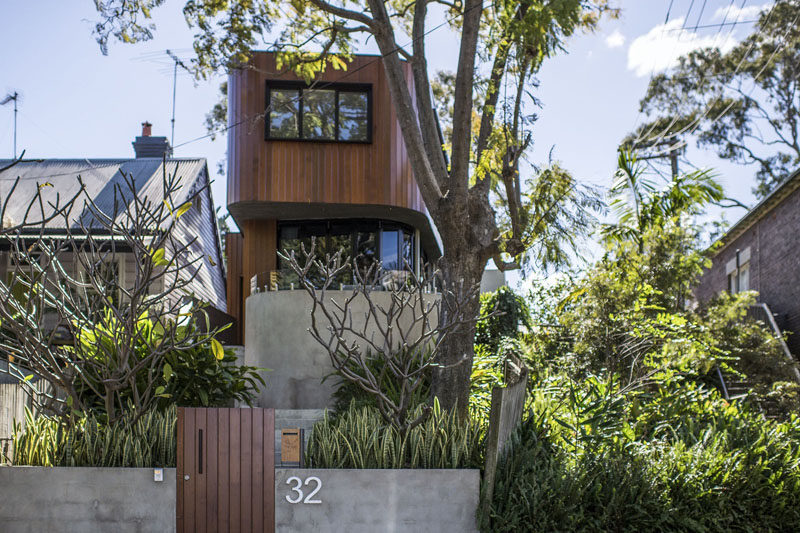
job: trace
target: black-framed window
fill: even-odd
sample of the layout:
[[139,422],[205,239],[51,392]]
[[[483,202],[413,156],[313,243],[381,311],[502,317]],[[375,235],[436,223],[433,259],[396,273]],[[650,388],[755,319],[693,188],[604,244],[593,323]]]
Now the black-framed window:
[[266,119],[266,139],[271,140],[297,140],[306,141],[371,143],[372,117],[372,94],[370,85],[356,84],[323,84],[318,88],[292,82],[267,82],[266,93],[267,114]]
[[[309,250],[313,236],[316,240],[316,255],[323,257],[327,254],[342,253],[343,259],[355,259],[357,268],[364,273],[376,261],[381,261],[383,272],[396,272],[415,269],[415,233],[413,228],[396,222],[371,219],[346,219],[325,221],[289,221],[278,223],[278,249],[281,253],[294,251],[297,256],[302,258],[302,249]],[[297,276],[289,267],[284,260],[279,257],[278,265],[281,273],[280,288],[299,287]],[[353,272],[346,271],[334,282],[346,286],[354,284]],[[311,273],[310,277],[316,282],[322,282],[317,273]]]

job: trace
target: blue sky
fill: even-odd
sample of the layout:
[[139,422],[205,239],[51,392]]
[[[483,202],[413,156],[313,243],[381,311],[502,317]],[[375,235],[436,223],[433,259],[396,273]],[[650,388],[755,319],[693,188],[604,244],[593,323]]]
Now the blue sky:
[[[155,40],[131,45],[112,43],[108,57],[102,55],[91,34],[93,20],[97,18],[92,1],[4,0],[0,29],[0,91],[21,93],[17,145],[27,150],[26,158],[133,157],[132,140],[141,131],[140,123],[147,120],[154,124],[154,135],[169,135],[172,109],[172,69],[164,50],[171,49],[184,59],[191,55],[192,34],[179,10],[183,2],[172,0],[154,12]],[[701,45],[729,46],[746,35],[752,24],[743,24],[731,30],[715,28],[679,31],[685,20],[687,27],[719,23],[732,2],[728,0],[710,0],[701,3],[690,0],[619,0],[623,11],[620,20],[604,21],[597,33],[576,36],[567,42],[568,52],[548,60],[540,71],[540,86],[532,91],[544,103],[534,128],[533,161],[546,161],[549,153],[585,182],[607,187],[614,169],[618,142],[638,123],[638,104],[651,74],[669,66],[679,54]],[[184,72],[178,78],[175,138],[176,146],[206,134],[203,117],[216,101],[220,78],[197,84]],[[729,196],[752,205],[753,170],[725,163],[711,153],[690,148],[686,154],[695,166],[715,168]],[[452,35],[444,27],[428,35],[432,69],[452,68],[457,51]],[[207,157],[212,173],[225,151],[224,135],[215,141],[204,139],[177,147],[176,156]],[[12,107],[0,107],[0,157],[12,156]],[[746,2],[743,12],[737,12],[742,3],[737,0],[727,20],[752,20],[762,2]],[[225,205],[225,180],[219,176],[212,189],[217,205]],[[744,213],[741,209],[726,212],[727,220],[734,221]],[[672,4],[670,19],[665,26],[668,5]]]

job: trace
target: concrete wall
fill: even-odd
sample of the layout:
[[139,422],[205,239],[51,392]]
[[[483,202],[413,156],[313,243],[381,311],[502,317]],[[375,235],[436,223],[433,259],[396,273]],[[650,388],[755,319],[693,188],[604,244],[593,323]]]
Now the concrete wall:
[[[479,470],[336,470],[314,469],[277,469],[276,474],[276,532],[305,532],[324,533],[329,532],[368,533],[379,532],[450,533],[465,533],[477,531],[475,516],[479,495]],[[303,481],[303,500],[317,485],[316,481],[304,482],[311,477],[318,477],[322,487],[312,498],[322,503],[288,503],[287,497],[294,500],[299,496],[292,488],[297,486],[294,480],[287,482],[293,476]]]
[[[245,351],[244,362],[248,365],[267,368],[271,371],[265,373],[266,386],[262,390],[257,406],[281,409],[318,409],[328,407],[331,402],[331,396],[339,381],[333,377],[322,383],[322,379],[333,371],[328,353],[314,340],[308,331],[311,325],[311,299],[303,290],[285,290],[256,293],[246,299]],[[354,329],[363,324],[367,304],[364,298],[359,298],[351,305]],[[372,300],[377,305],[388,305],[390,293],[372,292]],[[347,291],[328,291],[327,296],[340,301],[353,293]],[[324,331],[328,323],[319,313],[319,330]]]
[[164,482],[154,482],[152,468],[57,468],[35,467],[0,467],[0,529],[3,533],[32,532],[63,532],[100,533],[113,532],[160,533],[174,531],[176,522],[175,468],[164,469]]
[[[276,472],[276,532],[364,532],[467,533],[476,531],[475,515],[479,496],[479,470],[342,470],[279,468]],[[153,468],[78,468],[0,467],[0,529],[3,533],[58,532],[104,533],[109,532],[163,533],[175,531],[176,486],[175,469],[164,469],[164,482],[153,482]],[[292,477],[300,478],[304,501],[318,485],[311,477],[319,478],[320,488],[311,498],[321,503],[290,503],[286,498],[297,499],[296,484]]]

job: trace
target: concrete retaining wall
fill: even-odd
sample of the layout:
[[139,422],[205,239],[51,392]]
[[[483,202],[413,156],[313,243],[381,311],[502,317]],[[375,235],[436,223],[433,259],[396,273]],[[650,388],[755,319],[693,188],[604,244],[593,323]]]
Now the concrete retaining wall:
[[[479,495],[479,470],[351,470],[295,469],[276,469],[276,532],[311,532],[318,533],[346,531],[350,533],[395,532],[436,533],[468,533],[477,531],[475,516]],[[310,499],[321,503],[303,503],[317,486],[318,482],[310,478],[319,479],[320,488]],[[298,489],[304,491],[299,503],[291,503],[286,499],[297,500],[300,496],[294,489],[298,483],[298,479],[302,484]]]
[[160,533],[174,531],[176,522],[175,469],[163,469],[164,482],[154,482],[152,468],[57,468],[35,467],[0,467],[0,529],[3,533],[32,532],[62,532],[100,533],[113,532]]
[[[276,470],[276,532],[332,532],[365,533],[369,532],[462,533],[476,532],[475,514],[479,496],[479,470],[341,470],[282,468]],[[176,517],[175,469],[164,469],[164,482],[153,482],[153,468],[78,468],[0,467],[0,529],[3,533],[52,532],[134,532],[138,533],[175,531]]]
[[[315,341],[308,331],[311,325],[311,300],[304,290],[284,290],[255,293],[246,299],[245,353],[244,364],[271,369],[265,373],[266,386],[262,390],[256,406],[280,409],[322,409],[330,406],[332,394],[338,384],[337,378],[331,378],[322,383],[322,379],[333,371],[328,353]],[[362,297],[351,304],[354,328],[358,329],[363,322],[368,303]],[[376,305],[388,306],[391,294],[377,291],[372,293],[372,300]],[[349,291],[327,291],[326,296],[340,302],[353,294]],[[320,313],[319,329],[324,332],[328,324]],[[439,296],[429,295],[433,299]]]

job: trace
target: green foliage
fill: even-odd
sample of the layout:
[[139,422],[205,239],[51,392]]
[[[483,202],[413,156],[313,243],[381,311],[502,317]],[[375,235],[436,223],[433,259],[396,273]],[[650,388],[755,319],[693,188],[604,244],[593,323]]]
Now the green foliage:
[[83,416],[69,423],[62,419],[43,416],[35,417],[26,409],[24,430],[19,423],[15,423],[13,438],[13,465],[44,466],[146,467],[174,467],[176,463],[176,444],[177,410],[174,405],[164,410],[147,412],[137,418],[131,411],[117,423],[108,426],[102,419],[91,414]]
[[766,5],[752,29],[752,33],[732,48],[724,52],[717,48],[704,48],[693,50],[679,59],[678,65],[668,72],[654,76],[640,105],[650,120],[640,126],[629,138],[647,142],[663,135],[695,136],[698,146],[714,150],[719,157],[740,164],[752,165],[756,170],[757,186],[753,188],[757,196],[763,197],[798,167],[800,148],[797,143],[800,114],[800,93],[796,83],[797,67],[800,62],[800,5],[791,0],[781,0]]
[[530,312],[524,298],[516,294],[507,286],[502,286],[496,292],[480,294],[480,317],[476,325],[476,333],[475,344],[484,345],[493,351],[497,350],[503,338],[519,338],[522,327],[526,330],[531,327],[530,318]]
[[[332,409],[334,417],[346,412],[354,405],[359,408],[364,407],[377,407],[377,403],[374,395],[366,391],[356,383],[341,376],[339,372],[335,371],[324,378],[323,382],[331,378],[340,379],[337,387],[332,396],[333,402]],[[390,401],[399,404],[400,400],[400,390],[403,384],[403,380],[397,377],[389,371],[384,361],[369,354],[365,359],[365,365],[368,371],[377,378],[380,391],[384,392]],[[423,382],[414,392],[409,399],[409,405],[413,408],[427,402],[430,397],[430,371],[425,371],[422,376]],[[349,360],[346,365],[349,371],[359,376],[366,377],[364,370],[354,360]]]
[[225,349],[220,360],[209,343],[186,350],[165,353],[166,362],[162,374],[164,378],[164,392],[159,404],[160,409],[166,408],[170,405],[177,405],[189,407],[230,407],[235,402],[252,406],[258,392],[265,383],[259,372],[261,368],[238,364],[236,354],[230,349]]
[[[307,466],[314,468],[356,468],[360,469],[393,468],[477,468],[482,465],[481,432],[472,424],[459,420],[456,413],[448,413],[440,409],[436,399],[430,415],[425,421],[409,430],[404,436],[393,427],[385,423],[377,409],[367,406],[360,407],[355,404],[335,418],[328,416],[314,426],[306,454]],[[417,417],[426,406],[418,406],[412,416]]]
[[[166,351],[156,360],[159,366],[129,364],[122,366],[114,333],[118,328],[115,318],[108,312],[100,322],[81,332],[77,337],[76,350],[80,357],[93,360],[94,365],[88,365],[82,380],[75,384],[82,404],[101,417],[107,407],[98,391],[103,391],[101,374],[93,374],[94,367],[102,367],[104,373],[114,368],[140,367],[137,372],[125,381],[130,385],[116,393],[122,410],[131,401],[136,389],[140,391],[152,386],[158,398],[158,409],[166,409],[172,405],[192,407],[228,407],[235,401],[251,404],[264,381],[256,367],[239,365],[232,350],[224,350],[217,340],[200,332],[195,320],[187,320],[174,331],[180,339],[198,338],[198,342],[188,342],[183,346]],[[172,331],[143,315],[136,323],[134,354],[138,362],[143,361],[155,350],[159,350],[165,331]]]
[[795,415],[786,423],[773,422],[747,409],[721,400],[718,394],[681,381],[665,382],[660,390],[649,393],[624,391],[612,382],[591,377],[586,384],[557,384],[567,389],[566,394],[551,387],[536,392],[531,414],[512,438],[510,452],[499,465],[490,513],[480,517],[482,531],[687,531],[710,532],[737,531],[791,531],[800,528],[800,422]]

